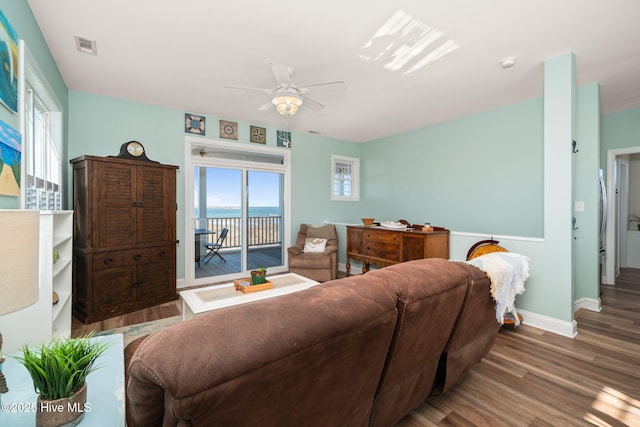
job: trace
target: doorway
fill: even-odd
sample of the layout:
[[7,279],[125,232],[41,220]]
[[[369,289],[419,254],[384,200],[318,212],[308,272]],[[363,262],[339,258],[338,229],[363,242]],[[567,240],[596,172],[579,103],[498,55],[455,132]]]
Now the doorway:
[[250,271],[262,267],[268,268],[269,274],[287,271],[286,242],[290,242],[289,199],[289,152],[281,149],[227,143],[220,141],[201,141],[189,141],[190,149],[186,168],[185,185],[187,198],[186,221],[190,228],[186,230],[185,265],[185,285],[190,286],[231,280],[248,276]]
[[[629,205],[629,191],[639,191],[632,186],[632,181],[627,178],[629,174],[628,161],[629,156],[640,153],[640,147],[607,150],[607,173],[606,186],[608,195],[605,237],[605,253],[601,280],[601,284],[614,285],[621,266],[626,266],[626,231],[628,227]],[[625,165],[623,175],[620,174],[620,164]],[[621,244],[625,244],[625,250],[621,249]],[[625,237],[619,237],[625,232]]]

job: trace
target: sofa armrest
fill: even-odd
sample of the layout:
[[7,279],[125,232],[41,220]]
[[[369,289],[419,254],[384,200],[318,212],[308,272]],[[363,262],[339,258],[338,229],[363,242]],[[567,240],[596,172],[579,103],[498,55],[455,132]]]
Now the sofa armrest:
[[292,246],[294,247],[290,247],[286,250],[288,251],[289,255],[296,256],[301,254],[304,252],[302,247],[298,246]]
[[338,247],[336,246],[332,246],[330,247],[326,247],[324,253],[324,255],[330,255],[338,252]]
[[[127,345],[124,349],[124,361],[125,383],[125,388],[128,381],[129,371],[129,364],[135,352],[142,343],[149,335],[149,334],[143,336],[136,339]],[[135,423],[131,411],[131,409],[128,398],[125,402],[126,412],[126,421],[128,427],[135,427]]]

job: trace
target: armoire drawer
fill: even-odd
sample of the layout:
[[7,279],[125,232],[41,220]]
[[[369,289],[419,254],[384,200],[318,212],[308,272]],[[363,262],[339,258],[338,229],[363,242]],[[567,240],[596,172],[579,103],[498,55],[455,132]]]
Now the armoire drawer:
[[151,263],[164,262],[162,261],[173,262],[175,258],[175,249],[174,245],[165,245],[149,248],[145,248],[99,253],[93,255],[93,271],[101,271],[107,269]]

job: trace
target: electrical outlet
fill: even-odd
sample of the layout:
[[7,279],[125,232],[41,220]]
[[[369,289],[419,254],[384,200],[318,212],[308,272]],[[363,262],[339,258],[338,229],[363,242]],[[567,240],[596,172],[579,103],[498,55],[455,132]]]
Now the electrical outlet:
[[584,201],[575,201],[574,204],[574,211],[577,212],[584,212]]

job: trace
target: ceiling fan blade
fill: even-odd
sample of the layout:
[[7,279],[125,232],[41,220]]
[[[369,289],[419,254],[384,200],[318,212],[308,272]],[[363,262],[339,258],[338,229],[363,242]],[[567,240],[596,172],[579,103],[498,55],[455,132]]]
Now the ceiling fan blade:
[[322,88],[323,90],[342,91],[346,90],[346,85],[344,81],[334,81],[336,82],[317,83],[319,84],[304,85],[298,88],[304,93],[307,93],[309,88]]
[[264,104],[259,107],[258,106],[258,110],[267,110],[274,107],[272,101],[268,101],[268,102]]
[[303,101],[302,109],[303,108],[307,107],[314,111],[319,111],[325,108],[326,107],[322,104],[308,97],[302,95]]
[[283,64],[279,64],[271,63],[271,67],[277,82],[280,87],[285,86],[290,86],[290,78],[293,72],[291,68]]
[[244,86],[230,85],[225,85],[224,88],[237,89],[250,90],[263,92],[264,93],[271,94],[275,93],[275,90],[273,89],[260,88]]

